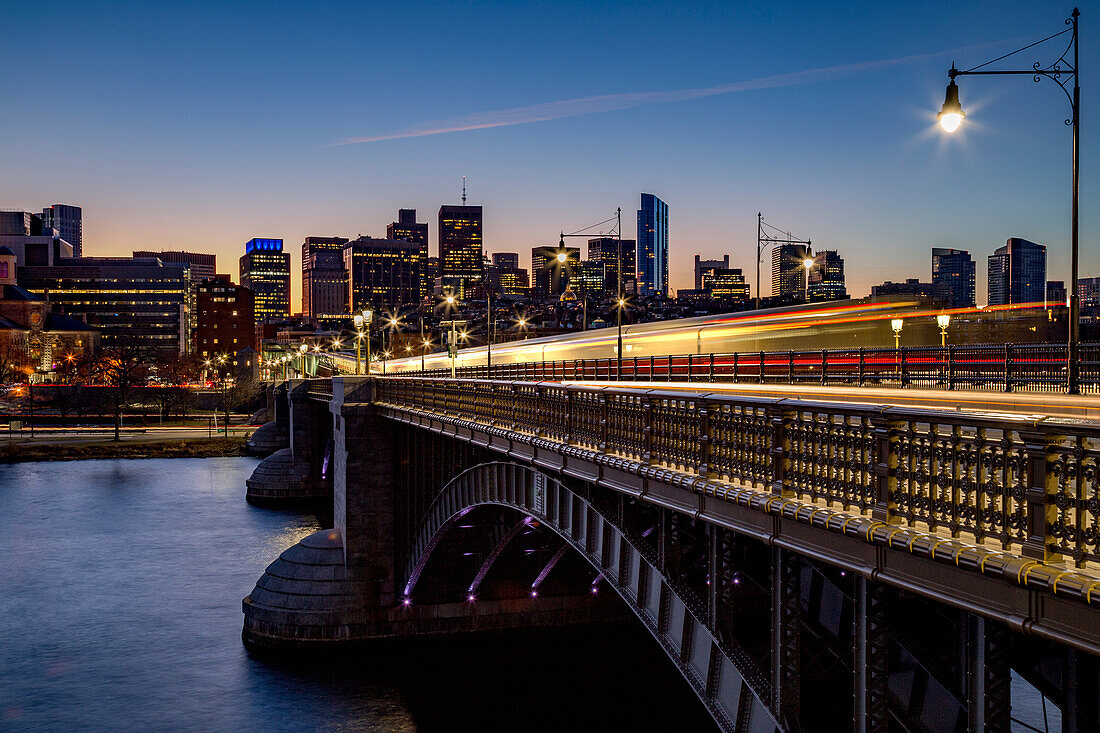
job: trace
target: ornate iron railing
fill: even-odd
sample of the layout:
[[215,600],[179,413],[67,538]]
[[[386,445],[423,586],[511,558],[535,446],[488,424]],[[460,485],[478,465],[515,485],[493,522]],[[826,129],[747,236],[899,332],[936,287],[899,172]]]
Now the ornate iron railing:
[[[1004,344],[936,347],[902,347],[898,349],[853,349],[625,357],[621,364],[613,358],[504,363],[456,368],[457,377],[523,380],[692,381],[742,383],[844,385],[961,390],[1064,392],[1066,388],[1067,348],[1065,344]],[[1084,344],[1080,353],[1081,392],[1100,393],[1100,344]],[[450,377],[450,368],[415,373],[429,377]]]
[[315,378],[306,381],[306,394],[312,399],[328,402],[332,400],[333,396],[333,381],[329,378]]
[[374,399],[380,403],[444,415],[595,450],[711,480],[731,482],[897,524],[995,546],[1044,562],[1069,561],[1078,567],[1098,567],[1100,555],[1100,428],[1081,421],[727,395],[687,395],[682,392],[543,383],[419,378],[377,379]]

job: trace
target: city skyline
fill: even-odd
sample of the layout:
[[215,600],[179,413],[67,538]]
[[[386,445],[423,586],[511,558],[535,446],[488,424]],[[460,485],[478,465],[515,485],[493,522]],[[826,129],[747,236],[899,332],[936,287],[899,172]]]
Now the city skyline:
[[[307,14],[276,8],[257,25],[253,7],[238,5],[206,23],[208,10],[63,7],[69,23],[53,27],[56,55],[31,54],[28,36],[11,39],[8,75],[0,82],[10,94],[81,67],[69,90],[83,117],[27,114],[0,121],[0,146],[8,173],[0,184],[0,206],[36,211],[56,200],[83,206],[87,255],[117,255],[157,249],[210,252],[232,263],[242,242],[259,235],[289,242],[292,272],[300,273],[298,245],[308,236],[381,236],[399,208],[417,208],[434,233],[439,205],[460,203],[462,175],[468,175],[469,203],[485,206],[484,250],[524,252],[624,209],[628,238],[639,191],[651,191],[668,203],[675,221],[670,239],[671,289],[691,288],[693,254],[709,259],[731,254],[731,266],[753,271],[754,213],[844,256],[849,291],[857,295],[888,279],[927,278],[930,247],[966,249],[979,261],[978,302],[986,301],[985,256],[1011,236],[1047,245],[1050,280],[1068,280],[1068,144],[1059,90],[1012,80],[960,81],[968,125],[949,139],[934,128],[949,64],[979,64],[1034,37],[1036,30],[1060,31],[1060,13],[1023,3],[933,4],[906,10],[867,3],[838,18],[831,9],[801,4],[758,10],[695,5],[648,9],[643,20],[625,8],[495,9],[409,5],[400,27],[416,26],[433,51],[417,59],[385,54],[397,40],[382,37],[377,71],[365,79],[361,61],[340,45],[366,27],[396,26],[390,10],[321,6]],[[378,137],[472,116],[483,120],[539,105],[586,114],[518,116],[519,124],[338,146],[331,144],[348,137]],[[1082,199],[1097,200],[1096,118],[1084,116]],[[1100,273],[1094,235],[1100,216],[1087,205],[1082,213],[1081,277]],[[1082,64],[1097,63],[1096,25],[1082,26]],[[497,48],[466,57],[462,48],[488,38],[506,40]],[[593,34],[611,24],[628,32],[615,37],[591,44]],[[659,37],[667,52],[645,57],[639,44]],[[494,79],[467,95],[457,79]],[[321,116],[312,108],[331,96],[341,103]],[[29,10],[15,9],[13,23],[33,23]],[[781,34],[787,52],[775,59],[773,39]],[[289,27],[296,28],[295,51],[286,51]],[[302,302],[298,276],[290,302]],[[207,59],[196,48],[217,49]]]

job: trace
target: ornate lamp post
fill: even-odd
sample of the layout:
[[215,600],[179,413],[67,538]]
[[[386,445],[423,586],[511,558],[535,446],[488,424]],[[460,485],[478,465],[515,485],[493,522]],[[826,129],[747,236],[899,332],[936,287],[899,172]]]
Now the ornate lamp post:
[[808,256],[803,259],[802,263],[805,271],[804,276],[804,301],[808,303],[809,301],[808,291],[809,279],[809,274],[814,262],[813,258]]
[[[955,132],[961,125],[966,116],[960,104],[958,87],[955,80],[959,76],[986,75],[1030,75],[1036,83],[1045,78],[1055,81],[1066,95],[1071,107],[1071,117],[1063,122],[1072,128],[1071,221],[1071,274],[1067,360],[1067,389],[1070,394],[1079,394],[1079,351],[1080,347],[1079,324],[1078,267],[1079,197],[1079,148],[1080,104],[1078,36],[1079,9],[1075,8],[1065,22],[1069,28],[998,58],[967,70],[958,70],[953,65],[949,71],[949,80],[944,103],[937,117],[942,128],[949,133]],[[1057,60],[1046,66],[1036,61],[1029,70],[983,70],[985,66],[1068,33],[1071,41]],[[1072,92],[1067,86],[1072,78]],[[1072,51],[1072,63],[1069,55]]]
[[941,314],[937,316],[937,325],[939,326],[941,335],[941,347],[946,347],[947,330],[951,320],[951,316],[948,314]]
[[364,321],[362,314],[355,314],[353,318],[357,333],[356,336],[356,375],[361,375],[361,344],[364,334],[362,329]]
[[896,350],[900,348],[900,336],[903,326],[903,319],[897,318],[891,320],[891,327],[893,331],[895,340],[895,348]]

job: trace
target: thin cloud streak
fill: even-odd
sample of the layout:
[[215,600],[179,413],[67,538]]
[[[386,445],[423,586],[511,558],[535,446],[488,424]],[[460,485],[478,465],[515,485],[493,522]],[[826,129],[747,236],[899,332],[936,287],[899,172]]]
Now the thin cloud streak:
[[711,87],[665,91],[610,94],[562,100],[522,107],[477,113],[436,122],[423,126],[383,135],[343,138],[327,147],[421,137],[533,123],[627,109],[650,104],[665,104],[733,93],[814,83],[881,70],[892,67],[990,47],[1006,43],[1011,39],[938,52],[812,69],[723,84]]

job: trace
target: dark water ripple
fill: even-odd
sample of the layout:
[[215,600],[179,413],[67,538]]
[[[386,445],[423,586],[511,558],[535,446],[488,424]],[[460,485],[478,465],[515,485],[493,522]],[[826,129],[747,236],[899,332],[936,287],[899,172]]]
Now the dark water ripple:
[[0,465],[0,730],[233,731],[362,730],[406,731],[467,730],[709,730],[709,720],[645,632],[633,625],[610,629],[557,631],[415,643],[363,652],[353,659],[292,664],[253,658],[241,647],[241,602],[268,563],[284,549],[320,527],[315,516],[252,508],[244,502],[244,481],[256,463],[251,458],[119,460]]

